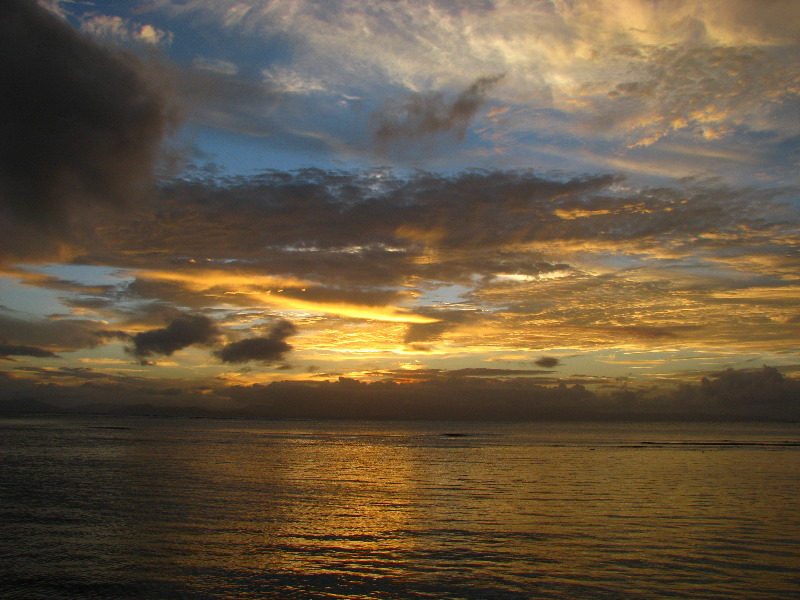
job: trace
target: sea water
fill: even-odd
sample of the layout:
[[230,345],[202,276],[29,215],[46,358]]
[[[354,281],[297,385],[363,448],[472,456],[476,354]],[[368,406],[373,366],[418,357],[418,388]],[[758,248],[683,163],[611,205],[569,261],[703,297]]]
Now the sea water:
[[775,599],[800,597],[800,425],[751,423],[389,423],[85,417],[11,417],[0,419],[0,594],[5,599],[466,599]]

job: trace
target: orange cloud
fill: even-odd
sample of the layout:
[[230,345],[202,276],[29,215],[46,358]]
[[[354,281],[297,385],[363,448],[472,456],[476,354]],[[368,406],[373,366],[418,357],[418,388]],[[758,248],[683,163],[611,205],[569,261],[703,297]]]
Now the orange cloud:
[[193,291],[202,292],[220,288],[225,289],[224,293],[234,295],[239,294],[251,297],[260,304],[275,307],[281,309],[330,314],[354,318],[407,323],[436,323],[439,319],[416,314],[402,307],[387,305],[364,305],[342,302],[316,302],[282,294],[284,287],[304,290],[306,286],[311,286],[309,282],[293,278],[279,278],[268,276],[256,276],[232,274],[217,270],[191,272],[145,271],[134,273],[138,278],[180,282]]

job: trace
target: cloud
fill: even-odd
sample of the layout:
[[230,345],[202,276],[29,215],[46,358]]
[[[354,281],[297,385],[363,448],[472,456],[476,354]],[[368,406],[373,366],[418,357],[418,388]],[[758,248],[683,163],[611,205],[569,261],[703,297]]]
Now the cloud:
[[118,16],[98,15],[94,15],[81,21],[81,30],[99,40],[123,43],[136,43],[157,46],[170,44],[174,37],[171,32],[165,31],[151,25],[134,22]]
[[430,140],[439,135],[452,134],[460,141],[464,138],[470,123],[480,107],[485,103],[487,92],[503,78],[501,76],[481,77],[450,102],[446,102],[443,93],[437,92],[408,94],[405,98],[387,101],[383,108],[373,113],[374,137],[379,146],[384,149],[393,144],[405,145],[410,141],[421,139]]
[[0,80],[9,92],[2,96],[0,115],[6,148],[0,165],[5,191],[3,195],[4,204],[14,215],[34,218],[57,209],[62,197],[108,202],[120,201],[129,197],[130,189],[149,176],[162,138],[174,116],[158,83],[148,79],[140,59],[131,54],[97,45],[33,3],[11,0],[3,3],[3,61],[0,67]]
[[534,361],[536,365],[550,369],[560,365],[561,363],[559,359],[555,357],[544,356]]
[[727,369],[703,378],[698,386],[684,385],[674,393],[673,397],[683,409],[694,405],[704,412],[721,414],[739,418],[756,418],[760,415],[764,418],[789,418],[796,419],[800,410],[800,380],[787,378],[774,367],[765,365],[760,369]]
[[[210,400],[218,409],[220,399],[224,392],[218,382],[206,380],[194,380],[167,378],[149,378],[130,374],[115,368],[110,372],[88,368],[61,367],[56,368],[23,367],[10,372],[0,372],[0,411],[6,403],[18,406],[21,411],[27,410],[27,402],[21,403],[25,399],[41,399],[58,408],[71,408],[82,407],[90,412],[121,412],[139,409],[133,414],[172,414],[167,407],[184,406],[204,407]],[[193,410],[190,414],[202,414],[202,408]]]
[[715,374],[710,378],[704,378],[701,382],[700,391],[702,395],[723,403],[733,405],[768,403],[775,403],[791,401],[796,402],[800,397],[800,386],[796,380],[790,380],[786,378],[775,368],[764,365],[761,369],[747,370],[739,370],[729,369]]
[[138,333],[131,338],[132,346],[128,351],[143,361],[149,357],[156,355],[170,356],[175,352],[192,345],[208,345],[217,337],[218,331],[213,321],[204,315],[182,314],[171,321],[167,327]]
[[47,320],[23,318],[0,313],[0,339],[4,339],[8,344],[16,346],[31,346],[45,349],[52,352],[77,350],[84,348],[92,348],[102,344],[102,339],[95,333],[105,329],[105,322],[82,319],[65,319]]
[[698,326],[684,326],[664,327],[644,325],[629,325],[631,326],[608,327],[601,327],[595,328],[599,331],[615,335],[637,339],[651,339],[655,340],[664,338],[669,339],[678,337],[678,333],[682,331],[691,331],[701,328]]
[[163,138],[177,120],[162,82],[153,77],[154,70],[134,55],[117,48],[104,47],[70,28],[67,23],[31,1],[7,0],[0,5],[0,85],[5,91],[0,97],[0,136],[4,140],[0,154],[0,241],[0,254],[33,256],[55,252],[52,238],[66,240],[67,218],[84,210],[89,205],[121,206],[140,196],[150,179]]
[[[141,249],[150,266],[159,255],[169,255],[163,248],[180,248],[187,261],[239,258],[280,275],[290,272],[296,277],[316,281],[337,281],[357,275],[361,282],[376,286],[401,281],[408,274],[452,267],[453,273],[441,273],[444,279],[455,275],[460,265],[447,262],[448,255],[462,260],[471,253],[562,236],[591,236],[596,223],[562,224],[551,213],[561,203],[589,201],[594,193],[605,191],[621,179],[612,175],[582,176],[561,179],[544,177],[530,172],[470,172],[449,176],[422,174],[401,179],[383,171],[353,173],[312,169],[291,172],[273,172],[220,185],[210,182],[178,182],[164,188],[164,196],[153,206],[146,207],[132,219],[110,224],[98,233],[108,254],[125,247],[128,264],[137,259],[134,251]],[[438,249],[450,253],[428,261],[426,253]],[[486,264],[487,255],[475,256],[474,265]],[[514,265],[499,263],[494,267],[502,271]],[[170,268],[175,268],[175,255],[170,253]],[[185,226],[189,217],[195,226]],[[612,197],[607,202],[620,202]]]
[[27,356],[41,358],[50,358],[57,357],[59,356],[50,351],[36,346],[20,345],[14,345],[0,342],[0,359],[5,359],[11,355],[18,356]]
[[[374,379],[394,368],[434,380],[481,380],[487,398],[503,381],[559,366],[557,357],[579,353],[588,373],[654,372],[656,359],[623,366],[633,349],[657,353],[716,349],[784,362],[796,348],[798,240],[797,187],[766,187],[781,174],[796,179],[798,87],[797,2],[719,2],[703,0],[437,1],[298,0],[288,3],[247,0],[161,0],[137,7],[135,18],[98,15],[89,4],[49,1],[61,21],[32,4],[11,0],[0,6],[0,88],[0,133],[9,141],[0,152],[0,260],[17,264],[60,260],[36,273],[31,266],[2,270],[3,303],[51,314],[47,319],[6,311],[0,314],[2,344],[31,358],[109,344],[79,357],[115,354],[124,344],[140,360],[179,353],[174,367],[192,377],[224,369],[219,363],[282,362],[289,351],[299,379],[313,363],[319,372]],[[433,168],[425,149],[436,147],[444,173],[309,169],[228,176],[210,168],[148,186],[176,103],[182,104],[196,140],[241,174],[263,160],[295,165],[314,143],[326,158],[375,164],[375,146],[384,146],[388,162],[411,154],[422,168]],[[655,174],[706,172],[725,162],[749,188],[698,177],[652,183]],[[291,349],[288,332],[262,326],[287,317],[303,329],[303,348]],[[155,64],[144,44],[161,39],[160,52],[174,52],[184,66]],[[256,369],[245,375],[224,376],[261,384],[278,376]],[[59,379],[100,381],[100,375],[59,370]],[[205,44],[198,58],[196,40],[219,39],[221,24],[226,47]],[[513,169],[516,164],[567,167],[553,172]],[[476,370],[501,363],[521,366],[517,372]],[[619,168],[640,173],[627,177],[606,171]],[[553,375],[537,378],[536,386],[556,382]],[[487,170],[453,170],[477,163]],[[202,354],[179,349],[205,345]],[[141,57],[123,50],[135,43]]]
[[11,372],[0,372],[0,403],[31,397],[61,406],[100,412],[131,411],[135,414],[153,414],[181,407],[181,414],[283,418],[374,418],[458,420],[642,420],[796,420],[800,415],[800,381],[783,376],[774,368],[728,370],[676,387],[653,388],[582,376],[556,379],[534,370],[435,369],[387,372],[385,379],[370,383],[343,376],[333,381],[278,381],[270,384],[227,385],[217,380],[155,379],[82,367],[20,367]]
[[280,361],[293,348],[285,340],[296,332],[296,328],[291,322],[284,320],[274,324],[267,336],[248,338],[228,344],[214,353],[222,362],[233,363],[241,363],[253,361],[267,364]]
[[[570,176],[519,171],[470,171],[449,175],[418,173],[401,177],[386,169],[364,172],[309,169],[293,172],[273,171],[251,177],[176,182],[163,185],[161,194],[124,217],[110,218],[86,242],[81,261],[126,269],[118,275],[127,282],[112,288],[82,285],[67,278],[41,277],[6,271],[32,285],[117,302],[103,309],[102,317],[124,320],[109,327],[120,330],[141,323],[143,302],[161,302],[161,309],[201,312],[211,306],[230,310],[238,307],[413,324],[405,334],[405,343],[470,343],[468,337],[489,335],[540,353],[580,340],[581,345],[723,343],[757,337],[776,339],[792,300],[791,280],[799,264],[791,242],[798,234],[794,188],[735,187],[708,180],[687,180],[657,187],[636,186],[613,174]],[[747,308],[741,322],[733,323],[722,304]],[[102,307],[103,301],[78,301],[69,305]]]
[[629,147],[648,146],[667,136],[677,132],[689,133],[699,140],[710,141],[730,136],[740,129],[763,129],[758,120],[766,122],[771,113],[785,102],[797,102],[800,90],[778,83],[784,81],[796,81],[800,75],[798,49],[703,45],[683,47],[644,47],[638,50],[630,68],[634,73],[629,79],[619,82],[608,92],[608,100],[594,99],[592,127],[605,131],[612,129],[626,134]]
[[533,376],[553,373],[549,370],[521,369],[482,368],[467,368],[451,370],[443,372],[442,374],[449,377],[506,377]]
[[130,333],[120,330],[99,330],[95,332],[95,335],[104,340],[108,339],[127,340],[131,338]]
[[218,270],[195,269],[188,271],[140,271],[128,290],[141,295],[167,298],[187,306],[201,307],[215,300],[219,303],[247,306],[265,305],[281,309],[310,311],[356,318],[395,322],[424,323],[434,322],[437,318],[416,314],[402,307],[384,304],[389,299],[396,299],[400,294],[396,291],[387,290],[367,291],[354,291],[333,287],[323,288],[295,279],[256,275],[231,274]]
[[231,76],[239,74],[239,68],[231,62],[218,59],[211,59],[202,57],[198,57],[192,60],[193,67],[201,70],[210,71],[219,75],[226,75]]
[[80,297],[78,298],[62,298],[61,301],[66,306],[80,310],[85,309],[96,311],[100,311],[114,308],[116,304],[113,300],[107,298],[95,297]]
[[413,345],[422,342],[431,342],[441,339],[443,335],[462,324],[469,323],[478,319],[479,315],[474,310],[430,310],[426,312],[431,316],[435,316],[438,321],[430,323],[415,323],[408,326],[403,340],[405,344]]
[[[441,93],[420,90],[462,90],[475,85],[475,73],[505,73],[503,84],[492,91],[494,97],[508,112],[481,135],[483,144],[469,152],[498,153],[511,149],[519,165],[531,163],[527,150],[559,148],[573,165],[582,147],[603,155],[626,152],[628,146],[642,148],[664,138],[713,145],[715,139],[736,139],[740,144],[749,132],[783,136],[785,131],[797,131],[796,119],[778,117],[783,106],[787,116],[796,114],[798,65],[797,22],[800,10],[792,0],[775,0],[756,8],[751,0],[672,0],[664,3],[647,0],[578,0],[567,2],[522,2],[511,0],[461,3],[397,1],[376,6],[366,1],[332,0],[324,4],[302,0],[287,5],[243,0],[182,2],[162,0],[156,11],[191,21],[196,26],[221,26],[230,32],[259,33],[266,44],[279,47],[292,56],[269,69],[291,73],[298,87],[330,92],[321,101],[307,106],[312,117],[321,111],[341,123],[346,112],[338,111],[341,98],[375,99],[377,90],[401,89],[398,99],[375,111],[373,132],[396,146],[444,132],[462,134],[484,96],[479,86],[464,94],[463,111],[453,111],[457,102],[446,101]],[[697,158],[685,157],[680,166],[683,174],[697,169]]]
[[[84,264],[118,268],[115,285],[87,285],[71,279],[6,268],[7,277],[56,292],[73,310],[91,309],[108,321],[93,328],[136,331],[161,327],[183,310],[203,314],[222,322],[244,307],[269,319],[287,316],[330,323],[318,346],[340,347],[333,326],[354,321],[381,339],[370,347],[405,354],[423,346],[437,353],[475,354],[497,347],[538,356],[571,348],[683,346],[787,349],[794,343],[787,322],[796,315],[794,276],[800,264],[793,245],[799,230],[795,188],[735,187],[712,180],[690,179],[656,187],[638,186],[614,174],[573,176],[519,171],[477,170],[445,175],[420,172],[401,177],[386,169],[360,172],[308,169],[294,172],[272,171],[250,177],[186,180],[162,185],[160,194],[122,216],[110,215],[84,243],[80,258]],[[8,338],[13,343],[59,349],[33,340]]]
[[193,68],[173,69],[171,74],[177,95],[188,119],[204,126],[257,137],[271,135],[283,130],[283,125],[272,115],[281,103],[287,101],[287,96],[270,83],[250,78],[238,73],[236,66],[227,61],[196,60]]
[[78,292],[86,294],[102,294],[111,292],[114,286],[106,285],[88,285],[72,280],[65,279],[57,276],[17,267],[0,268],[0,276],[7,276],[12,277],[24,284],[41,288],[61,291],[64,292]]

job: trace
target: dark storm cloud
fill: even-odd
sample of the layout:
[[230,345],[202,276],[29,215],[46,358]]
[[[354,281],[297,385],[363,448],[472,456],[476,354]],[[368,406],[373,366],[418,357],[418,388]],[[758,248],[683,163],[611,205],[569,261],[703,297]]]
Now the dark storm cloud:
[[57,357],[58,355],[48,350],[34,346],[7,344],[0,340],[0,359],[5,359],[10,356],[25,356],[41,358],[48,358]]
[[296,332],[296,328],[291,322],[283,320],[274,325],[267,336],[248,338],[228,344],[214,353],[222,362],[239,363],[254,361],[265,363],[279,362],[293,347],[284,340]]
[[534,361],[534,364],[546,368],[550,369],[560,365],[561,364],[559,359],[555,357],[544,356]]
[[0,66],[0,130],[0,232],[0,253],[35,257],[55,250],[48,236],[64,236],[65,218],[86,204],[125,205],[138,195],[149,178],[164,134],[175,121],[174,114],[158,82],[147,76],[142,61],[130,53],[102,46],[70,28],[68,24],[29,0],[6,0],[0,4]]
[[212,343],[219,333],[212,320],[202,315],[184,314],[173,319],[167,327],[139,333],[131,338],[133,346],[128,350],[142,360],[155,355],[171,356],[174,352],[192,345],[206,345]]
[[393,99],[387,102],[383,108],[373,113],[374,135],[376,142],[383,148],[395,143],[401,143],[422,138],[429,138],[441,134],[453,134],[460,140],[464,138],[468,127],[473,118],[485,101],[488,91],[502,79],[503,75],[479,78],[449,103],[441,92],[415,93],[401,99]]

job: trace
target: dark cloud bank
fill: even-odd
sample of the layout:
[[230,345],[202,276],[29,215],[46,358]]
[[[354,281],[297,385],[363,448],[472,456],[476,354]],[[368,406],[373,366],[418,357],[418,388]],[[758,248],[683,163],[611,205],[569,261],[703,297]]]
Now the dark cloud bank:
[[[124,414],[223,416],[270,418],[338,418],[361,419],[528,421],[544,420],[591,421],[618,420],[770,420],[793,421],[800,419],[800,382],[785,377],[772,367],[749,370],[726,370],[670,391],[619,386],[604,392],[592,391],[581,384],[542,385],[533,377],[502,378],[440,372],[435,376],[409,384],[387,380],[370,384],[347,378],[323,382],[282,381],[267,385],[227,386],[210,382],[179,381],[169,385],[144,378],[105,374],[88,369],[63,368],[39,373],[43,382],[35,384],[8,373],[0,373],[0,410],[5,412],[84,411]],[[60,379],[70,380],[71,386],[57,385]]]
[[230,389],[231,396],[249,405],[241,412],[254,416],[317,418],[342,418],[476,420],[668,420],[765,419],[794,420],[800,418],[800,382],[783,377],[775,368],[765,367],[758,370],[729,370],[704,378],[699,384],[687,384],[675,391],[620,387],[608,392],[594,392],[579,384],[540,385],[532,378],[495,378],[444,372],[438,377],[413,383],[396,383],[389,381],[366,383],[344,378],[337,381],[314,384],[287,382]]

